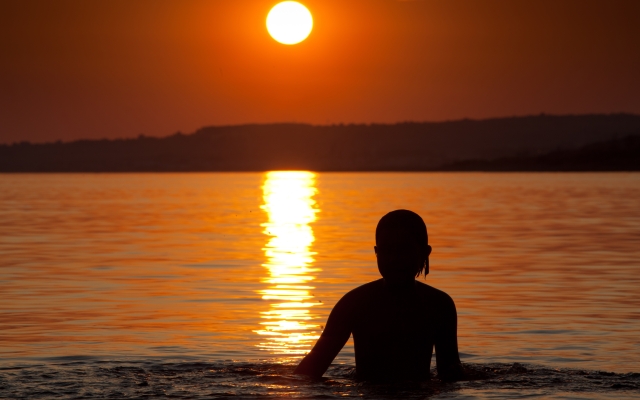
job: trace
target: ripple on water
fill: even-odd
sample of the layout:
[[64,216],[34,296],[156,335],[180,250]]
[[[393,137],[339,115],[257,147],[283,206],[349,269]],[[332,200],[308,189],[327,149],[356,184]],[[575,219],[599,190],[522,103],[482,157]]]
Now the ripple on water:
[[322,380],[313,381],[292,374],[294,366],[289,364],[234,362],[216,362],[106,361],[77,359],[1,368],[0,373],[0,398],[27,399],[51,398],[74,399],[103,398],[178,398],[205,399],[231,397],[254,398],[426,398],[512,398],[523,397],[568,398],[637,398],[640,394],[640,373],[619,374],[608,372],[571,369],[555,369],[532,365],[514,364],[465,364],[471,368],[485,374],[488,379],[455,383],[443,383],[436,378],[429,382],[407,385],[372,384],[355,381],[353,365],[333,365]]

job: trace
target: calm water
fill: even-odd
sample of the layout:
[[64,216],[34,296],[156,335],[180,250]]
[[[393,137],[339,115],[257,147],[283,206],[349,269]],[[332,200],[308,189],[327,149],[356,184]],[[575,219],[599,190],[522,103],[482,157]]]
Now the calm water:
[[[511,398],[519,396],[603,398],[640,397],[640,173],[577,174],[405,173],[336,173],[274,172],[239,174],[0,174],[0,397],[209,397],[362,397]],[[353,347],[349,342],[323,382],[310,382],[292,375],[293,364],[314,344],[333,305],[349,289],[378,278],[373,249],[373,234],[377,221],[385,212],[404,207],[420,213],[427,223],[433,251],[427,283],[448,292],[457,303],[459,323],[459,344],[463,362],[491,373],[491,380],[444,385],[436,382],[413,388],[372,387],[352,381]]]

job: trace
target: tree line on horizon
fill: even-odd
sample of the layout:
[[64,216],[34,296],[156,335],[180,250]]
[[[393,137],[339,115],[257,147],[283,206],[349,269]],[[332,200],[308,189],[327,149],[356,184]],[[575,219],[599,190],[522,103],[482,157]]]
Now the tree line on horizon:
[[142,136],[130,139],[83,140],[37,144],[23,142],[0,146],[0,172],[123,172],[311,170],[318,171],[431,171],[488,170],[503,171],[514,170],[531,171],[570,170],[640,170],[640,116],[631,114],[594,115],[562,116],[541,115],[535,116],[419,123],[409,122],[394,124],[361,124],[318,126],[303,124],[260,124],[212,127],[206,127],[188,135],[180,133],[161,138]]

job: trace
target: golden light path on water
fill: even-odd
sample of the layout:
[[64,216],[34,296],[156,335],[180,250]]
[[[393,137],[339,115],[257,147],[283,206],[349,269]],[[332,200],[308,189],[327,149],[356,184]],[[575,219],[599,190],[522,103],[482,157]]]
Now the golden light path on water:
[[310,172],[296,171],[275,171],[267,173],[263,188],[264,203],[261,207],[268,215],[268,222],[262,224],[265,234],[270,238],[264,249],[267,261],[262,265],[268,269],[268,276],[261,281],[268,287],[259,291],[263,299],[270,302],[270,310],[261,313],[262,329],[254,331],[265,338],[257,346],[274,354],[297,355],[306,353],[319,336],[319,325],[313,321],[317,318],[312,312],[312,307],[321,304],[313,299],[311,283],[319,269],[311,267],[314,261],[311,245],[315,241],[311,225],[316,219],[316,215],[319,211],[313,198],[318,190],[314,187],[316,174]]

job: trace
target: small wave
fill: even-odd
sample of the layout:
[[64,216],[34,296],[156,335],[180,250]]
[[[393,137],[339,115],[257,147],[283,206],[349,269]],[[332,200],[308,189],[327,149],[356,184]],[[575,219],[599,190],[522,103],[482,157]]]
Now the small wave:
[[303,398],[330,399],[358,397],[375,398],[500,398],[529,397],[564,398],[567,393],[580,393],[583,398],[632,398],[640,396],[640,373],[617,374],[609,372],[568,369],[557,369],[525,364],[464,364],[486,378],[480,380],[452,383],[441,382],[437,378],[425,383],[406,385],[384,385],[359,382],[354,379],[354,367],[350,365],[333,365],[322,380],[311,380],[292,374],[295,366],[291,364],[234,362],[164,362],[155,360],[135,361],[101,361],[80,357],[74,357],[53,362],[7,367],[0,370],[0,398],[25,399],[59,398],[65,399],[114,398],[169,398],[212,399],[234,397],[250,399],[289,398]]

